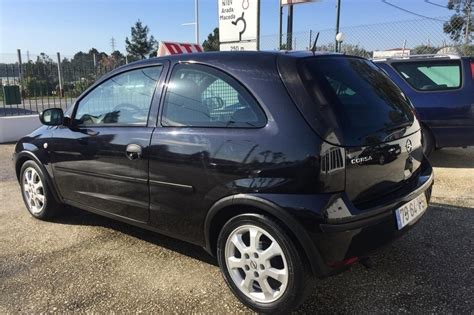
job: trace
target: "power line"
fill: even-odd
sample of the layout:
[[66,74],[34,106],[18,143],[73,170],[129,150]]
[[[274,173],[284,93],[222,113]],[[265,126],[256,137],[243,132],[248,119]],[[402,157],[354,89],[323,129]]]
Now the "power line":
[[426,16],[422,15],[417,13],[401,7],[394,4],[390,3],[386,0],[381,0],[382,2],[383,3],[390,6],[400,10],[406,13],[408,13],[422,18],[434,20],[442,22],[447,22],[447,21],[439,19]]
[[436,6],[447,9],[449,8],[445,5],[442,5],[431,1],[429,0],[424,0],[426,3]]

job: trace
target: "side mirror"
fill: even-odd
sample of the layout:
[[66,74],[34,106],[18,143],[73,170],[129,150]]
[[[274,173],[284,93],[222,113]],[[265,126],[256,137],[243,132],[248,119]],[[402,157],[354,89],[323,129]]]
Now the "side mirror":
[[45,110],[39,114],[39,118],[42,124],[50,126],[55,126],[62,125],[64,121],[64,114],[62,109],[60,108],[51,108]]

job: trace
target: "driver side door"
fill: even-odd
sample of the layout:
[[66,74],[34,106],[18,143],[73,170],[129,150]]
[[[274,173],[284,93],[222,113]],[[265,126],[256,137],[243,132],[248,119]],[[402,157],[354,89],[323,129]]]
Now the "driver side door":
[[149,213],[148,164],[151,135],[155,127],[157,111],[164,65],[157,65],[122,72],[101,82],[76,103],[70,126],[59,127],[53,134],[52,155],[54,176],[59,192],[68,204],[141,222],[147,222]]

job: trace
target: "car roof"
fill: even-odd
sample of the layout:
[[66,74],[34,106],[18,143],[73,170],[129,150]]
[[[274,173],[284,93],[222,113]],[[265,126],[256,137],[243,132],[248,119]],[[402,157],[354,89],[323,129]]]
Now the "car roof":
[[206,62],[224,60],[231,58],[235,60],[241,60],[244,62],[249,63],[256,62],[257,57],[267,56],[275,59],[278,56],[283,56],[291,58],[300,58],[324,56],[344,56],[343,54],[331,52],[322,52],[318,51],[314,52],[308,51],[215,51],[213,52],[206,52],[170,55],[146,59],[133,62],[119,68],[117,69],[128,67],[138,67],[160,63],[164,60],[168,60],[172,62],[190,62],[194,61],[199,62]]
[[459,56],[457,55],[435,54],[426,54],[424,55],[413,55],[402,57],[393,57],[377,59],[373,59],[373,62],[378,63],[382,63],[403,62],[435,61],[458,60],[463,59],[468,57]]
[[111,77],[123,72],[143,67],[158,65],[164,62],[170,62],[173,64],[184,62],[194,63],[193,62],[206,64],[220,68],[229,70],[238,68],[243,69],[255,69],[261,67],[263,59],[276,59],[278,57],[293,59],[300,59],[312,57],[325,57],[329,56],[345,58],[361,58],[361,57],[346,55],[341,53],[317,51],[313,52],[307,50],[305,51],[219,51],[195,53],[179,54],[157,57],[136,61],[119,67],[109,72],[96,81],[99,83],[106,80]]

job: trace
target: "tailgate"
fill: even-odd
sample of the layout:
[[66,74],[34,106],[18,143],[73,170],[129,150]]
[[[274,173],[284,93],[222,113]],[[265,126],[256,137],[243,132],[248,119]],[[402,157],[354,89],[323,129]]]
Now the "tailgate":
[[421,141],[421,132],[419,131],[411,135],[388,142],[370,146],[355,147],[346,149],[346,191],[348,196],[357,208],[362,209],[370,207],[371,200],[372,201],[388,195],[406,186],[408,182],[414,179],[423,159],[423,155]]

